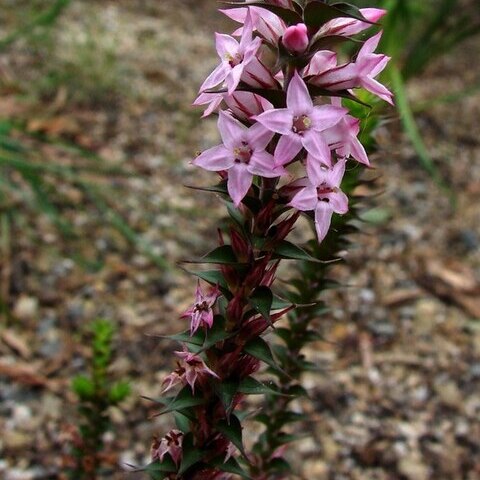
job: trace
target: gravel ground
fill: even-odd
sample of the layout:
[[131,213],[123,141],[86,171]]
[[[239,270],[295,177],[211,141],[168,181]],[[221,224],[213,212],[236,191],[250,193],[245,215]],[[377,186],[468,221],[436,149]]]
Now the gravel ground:
[[[307,355],[325,369],[324,373],[304,378],[313,400],[298,407],[312,412],[311,437],[292,447],[291,457],[307,479],[324,480],[480,480],[480,207],[480,144],[476,127],[480,114],[480,98],[477,94],[451,104],[439,104],[418,116],[431,156],[456,195],[456,208],[420,167],[414,151],[402,135],[393,111],[378,133],[380,151],[372,158],[383,194],[372,200],[371,224],[341,265],[332,268],[332,276],[350,287],[325,294],[333,314],[317,322],[328,341],[314,345]],[[1,321],[0,337],[0,475],[7,480],[58,478],[67,451],[65,440],[70,425],[75,422],[75,399],[68,387],[72,376],[84,370],[89,351],[85,344],[87,323],[98,315],[112,319],[118,326],[112,376],[130,378],[134,392],[122,406],[111,411],[115,430],[106,440],[118,463],[145,463],[152,435],[169,429],[170,418],[148,419],[155,410],[139,396],[159,396],[162,379],[172,366],[173,345],[154,336],[184,329],[178,315],[189,302],[195,282],[176,267],[164,272],[111,229],[76,187],[58,186],[74,207],[65,212],[83,235],[67,243],[48,220],[21,208],[12,225],[10,249],[1,251],[0,270],[12,316]],[[172,266],[181,259],[207,251],[215,243],[211,232],[223,212],[213,197],[181,187],[185,184],[207,185],[212,175],[192,169],[188,163],[196,151],[216,142],[215,121],[198,122],[199,113],[190,107],[199,83],[216,63],[212,34],[215,29],[231,30],[229,24],[215,14],[215,2],[186,0],[166,2],[123,0],[74,2],[55,33],[58,46],[46,61],[52,69],[76,52],[86,31],[99,33],[98,55],[115,50],[114,62],[95,72],[95,86],[90,86],[88,76],[49,94],[40,89],[35,96],[25,95],[38,83],[35,52],[21,43],[0,56],[1,74],[0,107],[6,116],[28,120],[27,129],[74,141],[100,154],[109,165],[128,169],[131,175],[104,184],[114,192],[111,203]],[[410,87],[415,102],[477,82],[480,72],[472,69],[472,51],[480,49],[478,41],[435,64]],[[54,146],[21,137],[46,158],[74,165],[75,157]],[[107,92],[98,98],[91,97],[102,84]],[[85,60],[93,67],[108,56]],[[121,472],[104,478],[126,478]]]

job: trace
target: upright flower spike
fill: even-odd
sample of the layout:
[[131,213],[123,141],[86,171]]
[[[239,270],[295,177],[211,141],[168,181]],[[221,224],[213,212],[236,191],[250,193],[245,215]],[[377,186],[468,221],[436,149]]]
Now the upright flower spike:
[[328,232],[331,221],[332,213],[344,214],[348,212],[348,198],[340,189],[340,185],[345,172],[346,160],[339,160],[331,170],[318,166],[317,162],[312,162],[308,179],[302,179],[298,181],[295,186],[303,187],[291,200],[290,205],[301,211],[315,211],[315,225],[319,243],[323,240]]
[[216,46],[217,52],[222,62],[207,78],[202,85],[200,89],[200,93],[217,86],[224,81],[227,86],[229,95],[233,93],[237,87],[240,81],[246,66],[253,61],[258,50],[261,44],[261,39],[257,37],[253,38],[252,34],[253,30],[253,26],[250,13],[248,12],[246,18],[242,36],[239,42],[229,35],[216,33]]
[[346,109],[336,106],[314,106],[312,99],[305,83],[296,71],[287,90],[287,108],[270,110],[255,117],[258,122],[271,131],[282,135],[278,143],[274,154],[276,165],[282,166],[291,162],[303,147],[314,157],[327,166],[331,165],[331,158],[330,149],[321,132],[337,124],[347,113]]
[[348,63],[323,72],[311,78],[310,83],[332,91],[338,91],[362,87],[387,102],[393,105],[393,94],[383,85],[374,79],[384,70],[391,57],[381,54],[374,54],[382,35],[381,32],[366,41],[359,52],[355,62]]
[[[291,406],[292,396],[306,367],[301,360],[301,349],[314,337],[311,322],[318,317],[318,308],[293,312],[279,331],[286,354],[263,355],[269,349],[267,332],[282,318],[297,308],[296,304],[321,303],[319,286],[324,283],[328,262],[314,263],[314,259],[329,260],[343,244],[348,218],[339,218],[336,230],[323,242],[329,230],[333,213],[342,214],[348,212],[348,197],[339,189],[350,157],[368,166],[368,158],[358,139],[359,123],[327,92],[364,87],[389,97],[373,79],[385,66],[388,57],[374,54],[380,36],[365,42],[355,61],[338,66],[336,52],[319,50],[321,35],[351,36],[370,27],[369,23],[350,18],[336,18],[321,25],[315,11],[328,12],[328,17],[345,14],[318,1],[265,0],[261,2],[243,2],[244,7],[230,9],[227,15],[245,25],[233,34],[241,36],[239,41],[227,35],[217,34],[217,51],[223,61],[203,84],[195,104],[205,106],[205,116],[218,111],[218,128],[223,143],[202,153],[191,163],[219,174],[222,182],[209,190],[229,195],[237,209],[227,201],[229,217],[217,230],[218,246],[199,261],[217,265],[213,270],[201,268],[196,274],[211,285],[211,289],[197,287],[194,303],[182,316],[190,321],[190,334],[180,333],[184,351],[176,351],[178,367],[163,381],[163,394],[178,386],[177,395],[166,394],[159,401],[164,412],[175,411],[178,430],[171,430],[151,451],[155,464],[147,469],[155,480],[230,480],[232,475],[263,480],[295,477],[286,459],[276,463],[292,438],[283,434],[286,423],[294,412]],[[247,391],[261,386],[254,376],[264,362],[274,369],[273,362],[285,373],[275,381],[271,394],[266,393],[265,435],[261,435],[250,453],[241,443]],[[279,290],[275,280],[283,258],[296,259],[301,250],[289,236],[302,212],[309,212],[308,218],[313,217],[319,244],[309,242],[302,256],[294,297]],[[367,20],[376,21],[384,12],[372,9],[362,12]],[[358,169],[353,169],[346,183],[351,193]],[[233,452],[232,443],[246,461]],[[281,40],[290,53],[284,56]],[[313,87],[324,83],[323,91]],[[316,99],[310,91],[321,94]],[[286,184],[279,177],[288,176]]]
[[231,116],[221,110],[219,118],[218,125],[223,144],[208,150],[199,155],[192,163],[209,171],[219,171],[228,170],[228,192],[237,207],[250,189],[254,175],[270,178],[280,177],[286,173],[283,168],[277,168],[272,155],[265,150],[272,138],[273,133],[258,123],[249,128],[247,128]]

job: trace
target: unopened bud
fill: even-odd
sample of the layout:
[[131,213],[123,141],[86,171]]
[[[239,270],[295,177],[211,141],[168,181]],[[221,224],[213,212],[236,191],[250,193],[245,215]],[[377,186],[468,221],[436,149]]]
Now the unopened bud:
[[286,49],[294,53],[303,53],[307,49],[309,42],[307,27],[305,24],[301,23],[301,24],[294,25],[287,28],[283,36],[282,42]]

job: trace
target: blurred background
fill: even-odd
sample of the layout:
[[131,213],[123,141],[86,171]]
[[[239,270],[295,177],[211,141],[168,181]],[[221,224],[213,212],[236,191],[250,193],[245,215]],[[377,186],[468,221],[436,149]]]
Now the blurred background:
[[[0,0],[0,432],[0,477],[10,480],[59,478],[71,460],[72,426],[79,424],[79,388],[71,389],[72,378],[92,370],[92,320],[102,317],[115,326],[108,369],[110,381],[128,380],[132,392],[121,402],[108,408],[112,428],[105,435],[105,464],[113,466],[98,478],[126,478],[114,466],[119,463],[144,464],[152,436],[169,430],[171,418],[148,419],[156,410],[140,396],[159,397],[162,380],[174,364],[172,353],[177,345],[157,337],[185,329],[178,316],[190,303],[195,282],[175,266],[178,261],[200,255],[215,245],[214,227],[224,215],[219,201],[183,186],[211,184],[213,177],[188,165],[195,152],[215,144],[217,137],[215,119],[199,122],[201,112],[191,107],[200,83],[216,64],[213,31],[230,33],[234,26],[218,13],[215,0]],[[375,104],[378,126],[371,161],[379,178],[362,218],[367,222],[344,263],[332,268],[332,277],[349,287],[327,293],[332,313],[317,324],[327,340],[306,354],[325,371],[304,379],[314,401],[306,406],[317,420],[308,426],[312,436],[293,446],[291,454],[307,479],[476,480],[480,478],[480,93],[480,7],[477,0],[374,0],[355,4],[389,8],[382,47],[394,60],[382,80],[396,91],[396,110]]]

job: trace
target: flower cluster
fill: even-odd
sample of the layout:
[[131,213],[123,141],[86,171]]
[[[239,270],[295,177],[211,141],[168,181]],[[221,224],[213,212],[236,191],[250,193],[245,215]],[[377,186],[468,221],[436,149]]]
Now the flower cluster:
[[[203,84],[195,105],[207,105],[205,116],[219,111],[218,127],[223,143],[202,153],[192,163],[210,171],[225,172],[228,179],[228,192],[237,207],[250,190],[254,176],[269,178],[284,178],[297,188],[293,190],[287,186],[284,191],[295,192],[290,205],[302,211],[314,211],[318,238],[320,243],[328,232],[332,213],[345,213],[348,209],[348,201],[339,192],[345,160],[352,158],[368,166],[369,162],[366,152],[357,137],[359,133],[359,121],[348,114],[348,110],[341,106],[340,96],[354,95],[353,89],[363,88],[392,104],[392,93],[375,79],[387,65],[389,57],[374,53],[381,38],[381,32],[365,41],[355,60],[339,65],[336,52],[316,49],[322,40],[340,36],[350,37],[370,27],[384,15],[384,10],[370,8],[359,10],[367,22],[350,18],[339,18],[329,21],[316,32],[303,23],[289,26],[278,16],[262,7],[241,7],[222,11],[229,17],[244,24],[233,36],[217,34],[216,46],[221,62]],[[266,59],[268,51],[280,45],[286,50],[287,59],[294,58],[301,67],[285,73],[278,65],[269,66]],[[265,97],[280,90],[285,92],[286,108],[275,108]],[[330,93],[330,97],[323,95],[321,102],[315,105],[313,99],[318,88]],[[304,165],[306,176],[302,178],[291,178],[299,172],[293,168],[296,163]],[[311,199],[315,188],[318,193],[316,200]],[[288,2],[276,2],[286,8]],[[240,42],[233,37],[240,36]]]
[[[286,313],[294,310],[296,306],[276,295],[271,289],[281,260],[315,260],[304,250],[286,239],[301,214],[313,220],[320,244],[329,233],[333,214],[346,214],[349,209],[349,199],[340,187],[350,160],[369,166],[368,155],[359,140],[360,123],[342,103],[342,98],[356,101],[356,89],[363,88],[391,104],[393,94],[375,79],[388,63],[388,57],[374,53],[381,38],[380,33],[364,41],[355,58],[343,64],[333,48],[338,42],[367,30],[386,13],[381,9],[362,9],[316,0],[265,0],[249,7],[237,1],[221,12],[242,25],[232,35],[216,34],[216,49],[221,61],[203,83],[194,104],[205,107],[204,116],[217,115],[221,143],[202,152],[192,161],[194,165],[219,174],[221,183],[205,190],[217,193],[226,200],[231,221],[226,229],[219,229],[219,246],[195,263],[219,265],[215,271],[202,270],[194,274],[211,285],[205,289],[198,283],[194,302],[181,317],[190,321],[189,329],[174,337],[183,343],[183,350],[175,352],[179,359],[178,366],[163,382],[163,393],[179,392],[160,400],[165,412],[176,412],[177,427],[154,444],[152,473],[164,472],[166,478],[199,480],[205,478],[227,479],[234,473],[258,480],[287,477],[272,470],[286,447],[281,443],[262,457],[245,451],[242,440],[242,425],[237,412],[247,394],[271,393],[271,389],[253,377],[262,362],[279,371],[269,346],[261,336]],[[248,476],[239,464],[246,465]]]

